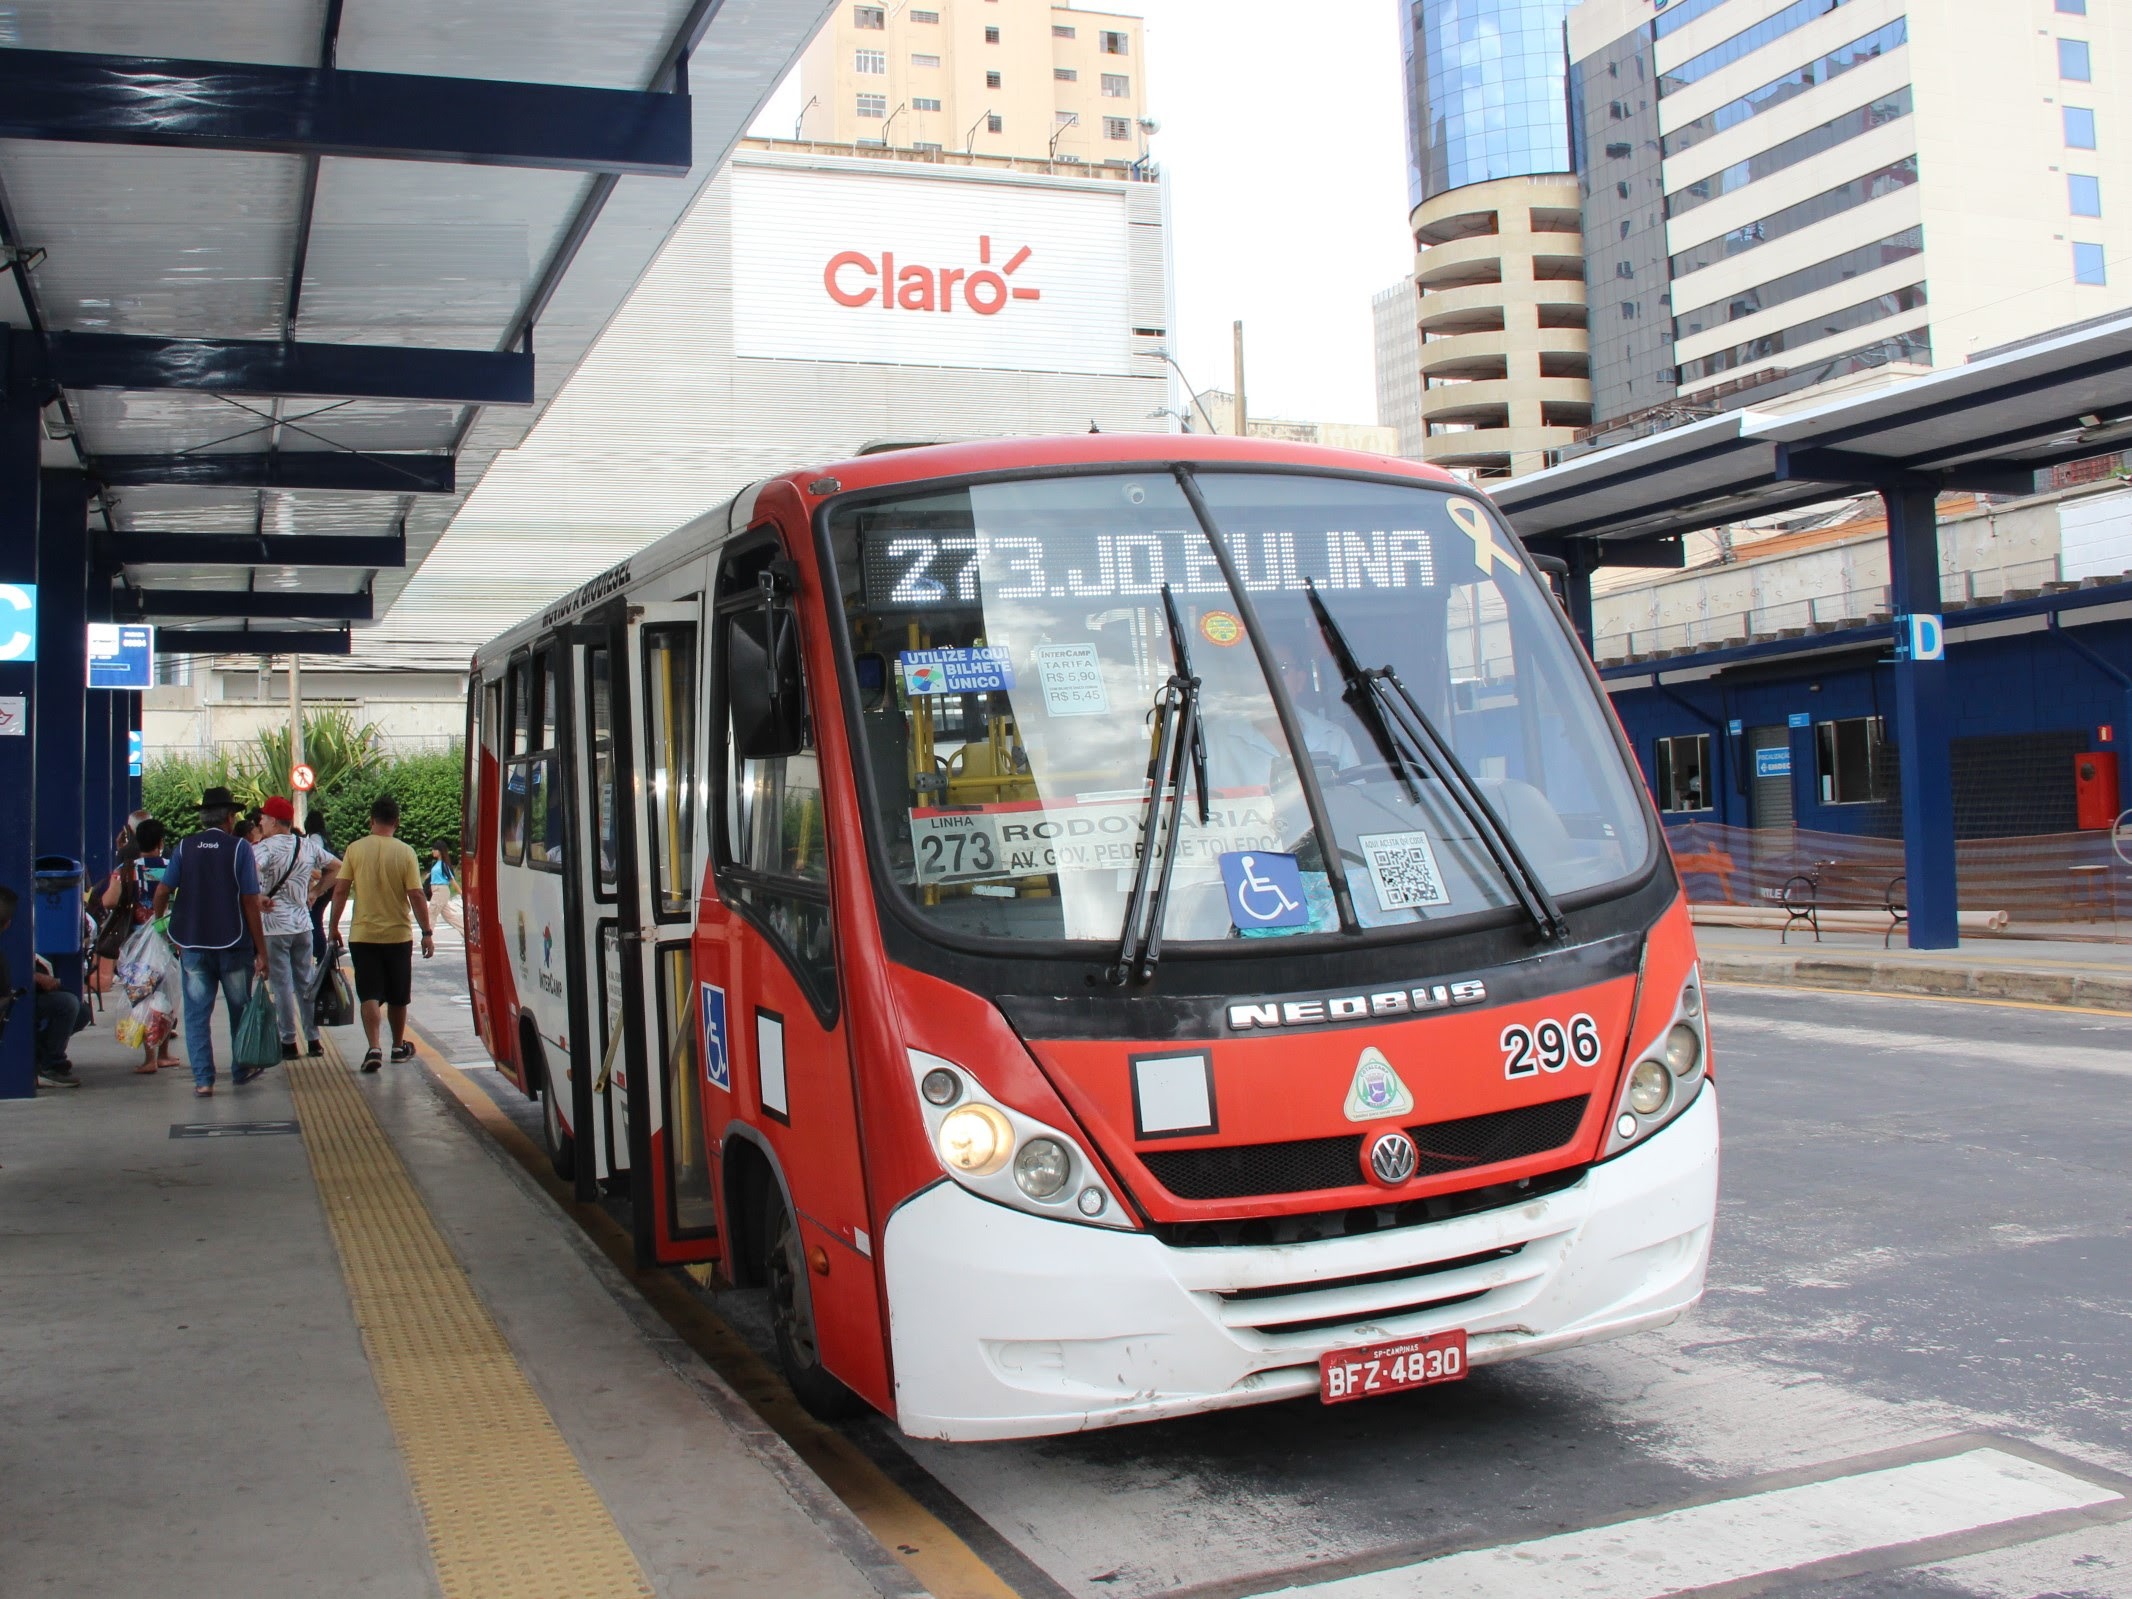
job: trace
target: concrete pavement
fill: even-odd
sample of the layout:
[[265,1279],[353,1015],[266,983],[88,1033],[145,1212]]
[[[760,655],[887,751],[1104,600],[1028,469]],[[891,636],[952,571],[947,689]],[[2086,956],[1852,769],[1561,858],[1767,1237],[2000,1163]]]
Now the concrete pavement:
[[[197,1101],[183,1069],[139,1077],[111,1035],[110,1013],[73,1045],[81,1088],[0,1104],[0,1474],[11,1490],[6,1532],[0,1539],[0,1594],[122,1598],[216,1593],[247,1599],[309,1592],[414,1599],[441,1593],[403,1450],[374,1383],[359,1325],[283,1071]],[[856,1599],[918,1591],[827,1492],[794,1494],[812,1475],[769,1433],[734,1423],[745,1408],[687,1348],[649,1333],[621,1302],[629,1291],[558,1211],[443,1103],[423,1072],[406,1065],[369,1077],[348,1074],[473,1289],[656,1593],[666,1597],[777,1593]],[[515,1592],[564,1599],[561,1574],[528,1573]],[[515,1461],[473,1466],[482,1481],[509,1484]],[[173,1128],[198,1123],[219,1136],[173,1136]]]

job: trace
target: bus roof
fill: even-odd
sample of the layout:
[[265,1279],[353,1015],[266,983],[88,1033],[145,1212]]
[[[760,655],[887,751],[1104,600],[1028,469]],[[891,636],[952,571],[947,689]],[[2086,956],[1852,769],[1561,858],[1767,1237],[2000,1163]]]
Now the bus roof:
[[901,447],[791,471],[760,482],[648,544],[487,643],[475,655],[475,665],[491,664],[568,616],[709,549],[750,524],[760,491],[777,481],[789,484],[809,507],[835,494],[1000,472],[1118,464],[1254,465],[1400,476],[1431,484],[1461,484],[1443,469],[1402,458],[1273,439],[1199,434],[1093,433],[1025,436]]

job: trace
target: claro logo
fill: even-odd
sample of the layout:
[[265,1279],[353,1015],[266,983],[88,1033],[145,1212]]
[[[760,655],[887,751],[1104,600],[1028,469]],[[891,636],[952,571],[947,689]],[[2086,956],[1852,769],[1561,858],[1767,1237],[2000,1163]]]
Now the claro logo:
[[899,309],[950,313],[956,309],[959,284],[961,304],[980,316],[998,315],[1011,300],[1040,300],[1040,291],[1032,286],[1011,285],[1006,281],[1029,262],[1033,249],[1023,245],[997,270],[992,269],[992,239],[981,235],[978,241],[978,269],[908,265],[898,268],[893,252],[884,251],[876,258],[859,251],[842,251],[830,258],[823,271],[824,288],[839,305],[855,308],[877,303],[885,310]]

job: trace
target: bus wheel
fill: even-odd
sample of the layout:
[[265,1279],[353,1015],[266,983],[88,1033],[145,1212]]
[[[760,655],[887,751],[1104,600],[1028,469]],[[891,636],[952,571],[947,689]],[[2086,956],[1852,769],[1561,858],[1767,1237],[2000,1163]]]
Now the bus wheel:
[[529,1063],[537,1072],[541,1092],[543,1142],[551,1167],[558,1178],[567,1181],[573,1179],[575,1167],[574,1139],[565,1128],[558,1106],[557,1095],[566,1085],[558,1085],[549,1066],[546,1051],[537,1038],[529,1036],[526,1042],[529,1053]]
[[865,1407],[856,1395],[821,1365],[812,1309],[808,1273],[800,1233],[775,1187],[769,1186],[762,1199],[763,1232],[761,1257],[778,1360],[784,1377],[803,1407],[819,1420],[832,1421],[859,1414]]

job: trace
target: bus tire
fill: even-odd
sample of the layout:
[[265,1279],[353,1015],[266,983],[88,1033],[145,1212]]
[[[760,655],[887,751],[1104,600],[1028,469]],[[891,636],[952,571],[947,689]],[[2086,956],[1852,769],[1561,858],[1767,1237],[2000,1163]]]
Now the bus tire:
[[784,1378],[803,1408],[820,1421],[834,1421],[858,1415],[865,1407],[862,1400],[821,1365],[812,1311],[808,1269],[798,1227],[774,1185],[766,1185],[758,1210],[762,1225],[760,1255],[778,1362]]
[[549,1066],[547,1053],[538,1036],[529,1029],[525,1042],[529,1078],[537,1082],[540,1094],[543,1143],[551,1168],[559,1179],[569,1181],[575,1177],[575,1139],[565,1128],[558,1106],[557,1096],[560,1091]]

